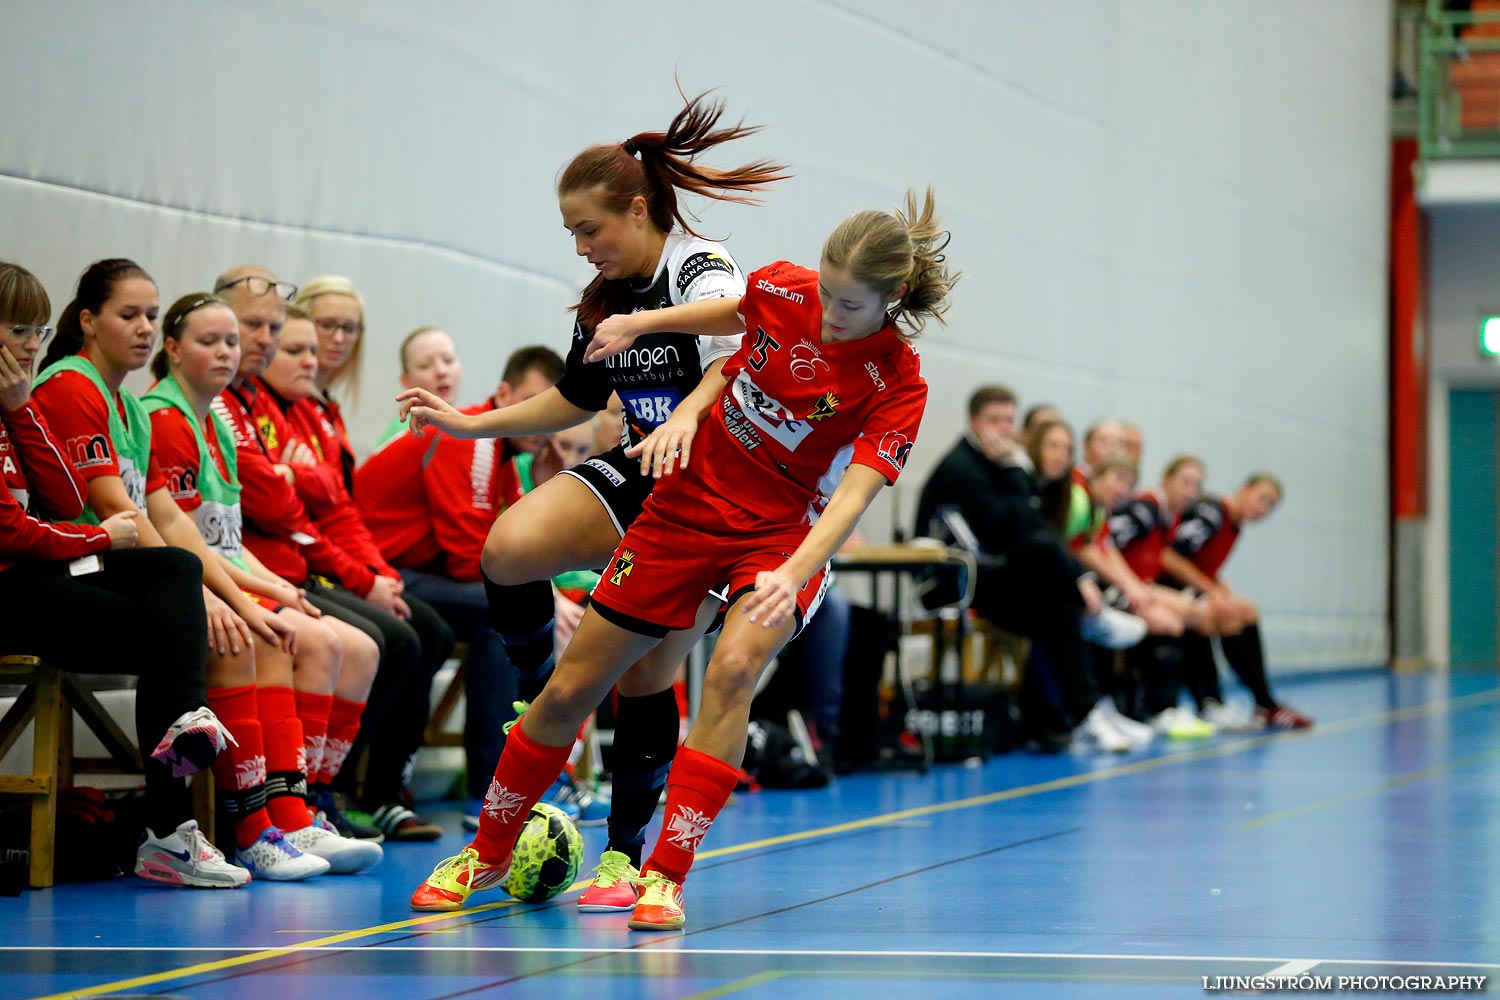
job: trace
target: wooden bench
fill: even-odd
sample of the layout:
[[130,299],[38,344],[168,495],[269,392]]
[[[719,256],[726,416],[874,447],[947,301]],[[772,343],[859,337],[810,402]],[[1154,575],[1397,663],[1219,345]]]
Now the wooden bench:
[[[0,721],[0,758],[18,741],[28,722],[34,722],[32,775],[0,776],[0,794],[15,794],[31,797],[29,883],[38,889],[53,885],[56,826],[56,808],[59,788],[71,785],[75,773],[141,773],[141,754],[90,691],[83,687],[75,674],[30,655],[0,655],[0,685],[24,685],[24,689]],[[75,758],[73,752],[73,718],[75,711],[97,737],[110,756],[103,758]]]

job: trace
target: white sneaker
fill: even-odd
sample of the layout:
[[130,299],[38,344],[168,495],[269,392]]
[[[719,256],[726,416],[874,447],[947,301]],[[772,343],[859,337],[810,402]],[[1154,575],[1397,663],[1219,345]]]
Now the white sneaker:
[[183,777],[205,769],[210,766],[217,755],[229,745],[239,746],[237,742],[212,711],[204,706],[182,715],[172,724],[150,755],[153,759],[170,768],[173,777]]
[[1151,719],[1151,725],[1157,733],[1171,739],[1202,739],[1212,737],[1218,731],[1212,724],[1201,719],[1197,715],[1178,706],[1174,706],[1159,713]]
[[1097,704],[1073,731],[1073,745],[1080,749],[1096,749],[1117,754],[1131,750],[1131,741],[1114,726],[1107,712]]
[[201,832],[195,820],[187,820],[166,838],[159,838],[148,828],[144,831],[134,870],[136,874],[146,879],[172,885],[213,888],[236,888],[246,885],[251,879],[251,873],[245,868],[230,864],[225,857]]
[[1117,650],[1130,648],[1138,644],[1147,634],[1148,626],[1145,620],[1137,616],[1106,605],[1096,614],[1085,616],[1082,621],[1082,637],[1087,641],[1108,649]]
[[1220,731],[1228,733],[1243,733],[1260,731],[1265,728],[1265,722],[1238,703],[1221,703],[1212,699],[1205,699],[1200,713],[1203,720],[1213,725]]
[[1152,726],[1133,719],[1119,712],[1112,699],[1106,697],[1099,704],[1104,710],[1114,728],[1124,736],[1135,749],[1143,748],[1153,743],[1157,735],[1156,731]]
[[286,840],[284,833],[278,827],[268,827],[250,847],[236,850],[236,861],[259,879],[279,881],[297,881],[320,875],[330,870],[331,864],[323,858],[304,853]]
[[353,874],[370,868],[383,858],[383,850],[380,844],[370,841],[347,838],[314,824],[299,830],[283,832],[284,839],[306,855],[311,855],[327,861],[333,874]]

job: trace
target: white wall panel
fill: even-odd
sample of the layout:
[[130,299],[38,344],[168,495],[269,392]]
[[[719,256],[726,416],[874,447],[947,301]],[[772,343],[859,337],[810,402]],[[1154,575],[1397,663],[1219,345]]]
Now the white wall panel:
[[[0,86],[17,126],[0,131],[0,256],[32,265],[62,306],[81,267],[102,255],[134,255],[158,277],[165,298],[203,286],[222,267],[257,260],[298,282],[327,271],[350,275],[370,300],[364,398],[353,414],[356,443],[365,446],[388,418],[396,342],[417,324],[446,324],[464,352],[471,398],[490,388],[506,352],[528,341],[566,345],[566,308],[586,277],[558,220],[551,186],[561,165],[583,146],[663,124],[675,109],[674,72],[688,91],[720,85],[733,113],[768,128],[719,160],[774,156],[797,170],[759,209],[709,205],[702,220],[749,267],[782,256],[813,263],[822,236],[850,210],[893,203],[907,183],[934,183],[954,237],[950,258],[966,271],[948,327],[923,346],[934,399],[910,470],[909,496],[958,429],[965,395],[982,380],[1011,383],[1027,401],[1055,401],[1080,426],[1108,413],[1132,417],[1146,428],[1150,469],[1181,449],[1204,455],[1213,488],[1228,489],[1251,467],[1271,467],[1288,481],[1286,508],[1250,532],[1230,574],[1265,605],[1274,662],[1302,666],[1374,662],[1385,645],[1385,5],[1364,0],[937,0],[815,0],[744,5],[475,2],[413,5],[384,0],[109,3],[8,3]],[[881,537],[890,514],[884,500],[866,527]]]

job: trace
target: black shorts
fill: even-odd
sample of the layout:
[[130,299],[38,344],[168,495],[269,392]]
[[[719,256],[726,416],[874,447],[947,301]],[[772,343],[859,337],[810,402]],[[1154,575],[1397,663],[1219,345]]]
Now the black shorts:
[[639,459],[626,458],[623,444],[564,472],[581,480],[599,499],[621,537],[639,515],[654,486],[654,478],[641,474]]

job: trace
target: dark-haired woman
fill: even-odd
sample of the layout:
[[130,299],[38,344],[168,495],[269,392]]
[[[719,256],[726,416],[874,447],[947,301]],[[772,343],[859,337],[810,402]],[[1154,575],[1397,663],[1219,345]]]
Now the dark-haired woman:
[[826,566],[881,488],[897,479],[915,442],[928,391],[909,339],[945,311],[952,278],[941,253],[945,242],[930,192],[924,203],[909,193],[904,212],[865,211],[844,220],[827,239],[818,271],[781,261],[754,273],[745,296],[614,317],[589,349],[605,358],[662,329],[688,329],[710,334],[753,331],[719,373],[707,376],[673,416],[633,450],[641,466],[662,477],[609,563],[554,678],[510,733],[474,844],[440,865],[411,898],[414,910],[457,910],[471,892],[500,882],[525,814],[566,760],[575,727],[626,670],[671,634],[691,631],[704,589],[727,580],[729,611],[705,675],[702,707],[668,780],[664,827],[635,884],[643,890],[630,919],[632,929],[677,929],[683,925],[682,884],[708,829],[735,786],[745,746],[751,696],[765,665],[815,611],[828,580]]
[[[704,336],[667,329],[638,338],[628,349],[600,364],[585,364],[584,352],[600,322],[611,316],[715,299],[738,300],[745,290],[745,277],[723,246],[694,234],[678,201],[681,194],[696,194],[727,201],[750,201],[752,193],[786,176],[784,168],[762,160],[725,171],[699,166],[695,157],[756,130],[741,126],[717,127],[724,108],[701,97],[688,103],[664,132],[642,132],[624,142],[593,146],[572,158],[556,185],[563,225],[597,273],[579,300],[566,373],[554,388],[522,403],[469,417],[423,389],[406,390],[399,397],[415,431],[429,424],[460,438],[543,434],[578,425],[608,407],[612,392],[624,402],[625,429],[619,446],[549,480],[499,517],[486,542],[482,563],[495,628],[505,642],[523,700],[533,701],[553,667],[553,597],[548,580],[570,569],[597,569],[609,558],[652,490],[653,481],[625,451],[658,429],[707,374],[716,374],[740,345],[742,335]],[[627,911],[634,907],[646,825],[655,811],[678,745],[679,713],[671,682],[682,659],[712,621],[717,603],[705,600],[696,628],[672,636],[619,681],[608,843],[594,883],[578,899],[580,910]]]
[[[176,505],[158,465],[151,458],[151,421],[139,399],[122,386],[125,376],[147,364],[157,335],[158,291],[152,278],[134,261],[114,259],[95,262],[80,277],[77,293],[59,320],[57,337],[47,354],[48,366],[38,378],[36,398],[65,445],[70,461],[86,483],[87,505],[78,520],[88,524],[131,509],[147,515],[137,519],[141,546],[173,546],[191,551],[200,565],[203,584],[201,599],[208,627],[207,705],[226,705],[254,688],[258,661],[270,672],[288,672],[295,647],[295,626],[249,598],[232,580],[191,521]],[[295,881],[328,871],[328,861],[302,852],[271,825],[250,845],[239,845],[234,860],[260,878]],[[173,605],[178,617],[196,622],[198,601]],[[156,859],[173,871],[159,851]]]
[[173,548],[137,549],[140,515],[137,509],[124,510],[93,524],[67,523],[85,512],[87,488],[67,455],[76,448],[89,449],[92,441],[66,441],[50,426],[31,392],[33,371],[53,332],[46,324],[52,308],[44,288],[30,272],[16,264],[0,263],[0,468],[6,489],[0,491],[0,602],[17,613],[5,616],[6,652],[37,654],[80,672],[98,669],[138,675],[135,721],[137,741],[144,752],[146,827],[135,870],[150,880],[182,886],[237,887],[249,881],[249,872],[228,862],[199,831],[182,775],[209,765],[226,743],[226,732],[206,705],[205,676],[207,637],[205,618],[180,611],[201,601],[201,569],[193,555]]

